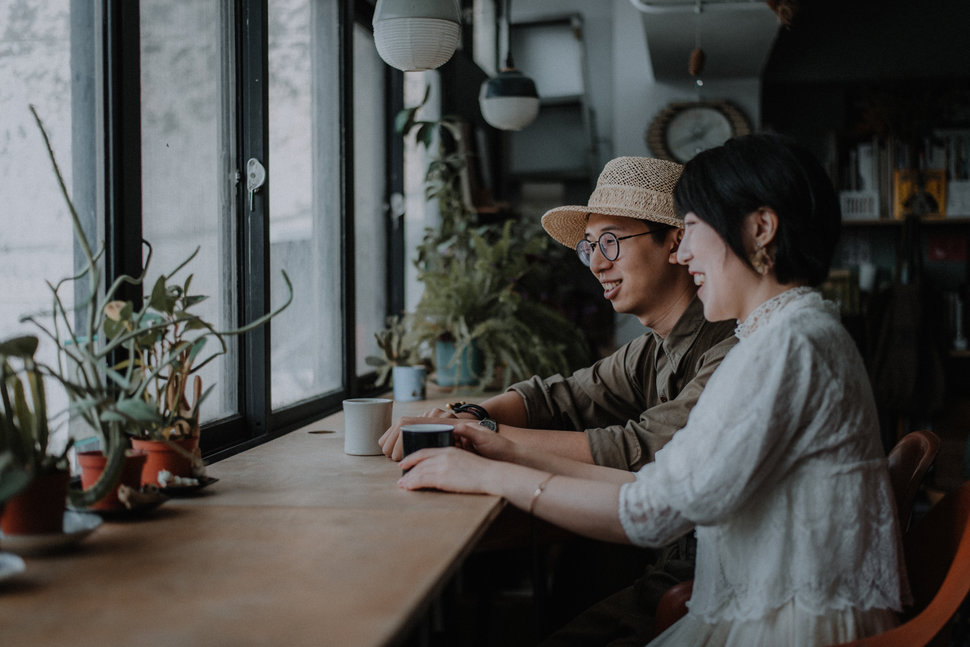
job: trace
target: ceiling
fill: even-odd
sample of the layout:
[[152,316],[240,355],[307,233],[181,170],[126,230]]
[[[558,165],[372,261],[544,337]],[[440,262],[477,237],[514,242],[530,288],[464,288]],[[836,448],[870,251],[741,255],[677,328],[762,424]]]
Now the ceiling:
[[700,79],[760,78],[779,29],[779,19],[763,0],[631,0],[632,4],[642,12],[642,20],[655,80],[659,82],[671,82],[689,80],[688,63],[693,49],[698,45],[705,51],[705,62]]

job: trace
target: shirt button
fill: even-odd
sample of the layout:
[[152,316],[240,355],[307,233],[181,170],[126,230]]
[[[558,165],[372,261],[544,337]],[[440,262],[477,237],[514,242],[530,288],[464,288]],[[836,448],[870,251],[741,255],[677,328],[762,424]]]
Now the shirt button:
[[666,403],[668,400],[668,398],[666,394],[661,394],[659,398],[660,402],[662,403]]

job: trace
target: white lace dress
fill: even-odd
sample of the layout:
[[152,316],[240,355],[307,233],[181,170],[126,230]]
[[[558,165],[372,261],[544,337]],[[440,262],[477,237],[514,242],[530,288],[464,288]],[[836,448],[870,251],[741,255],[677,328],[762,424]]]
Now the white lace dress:
[[810,288],[795,288],[761,305],[737,330],[740,341],[715,372],[690,415],[687,425],[621,491],[619,513],[627,535],[637,545],[659,546],[696,527],[698,547],[694,590],[687,615],[649,644],[668,646],[755,646],[818,647],[879,633],[897,624],[895,614],[909,596],[892,493],[869,382],[856,346],[839,321],[836,308]]

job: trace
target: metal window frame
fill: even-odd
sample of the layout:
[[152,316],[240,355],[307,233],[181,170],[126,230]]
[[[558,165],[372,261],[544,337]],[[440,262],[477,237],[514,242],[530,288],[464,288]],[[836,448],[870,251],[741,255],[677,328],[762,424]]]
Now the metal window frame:
[[[353,175],[353,22],[371,23],[374,6],[370,0],[332,0],[328,8],[337,14],[340,121],[340,196],[341,230],[342,388],[275,411],[271,407],[271,323],[239,339],[237,374],[239,394],[239,414],[206,425],[201,438],[206,460],[218,460],[303,425],[337,409],[344,398],[374,391],[372,376],[356,376],[355,355]],[[138,0],[101,0],[103,63],[103,103],[104,189],[107,280],[124,273],[136,275],[141,271],[141,250],[142,228],[140,64],[140,8]],[[235,151],[241,176],[246,160],[255,157],[269,170],[268,59],[268,0],[225,0],[235,39]],[[259,317],[270,308],[269,185],[260,190],[250,213],[245,181],[238,181],[235,193],[239,221],[237,240],[237,311],[241,322]],[[388,223],[389,267],[386,275],[389,311],[403,310],[403,230]],[[393,120],[388,118],[386,126],[388,194],[402,189],[402,143],[393,131]],[[388,114],[393,116],[402,106],[403,75],[389,70],[385,79],[390,103]],[[141,299],[142,291],[137,287],[124,298]]]

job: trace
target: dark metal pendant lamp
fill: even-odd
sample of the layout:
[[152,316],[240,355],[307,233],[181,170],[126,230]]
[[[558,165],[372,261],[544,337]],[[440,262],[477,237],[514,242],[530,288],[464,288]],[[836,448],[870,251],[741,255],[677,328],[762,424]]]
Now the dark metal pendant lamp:
[[506,66],[495,76],[485,81],[481,87],[479,98],[481,112],[487,123],[500,130],[520,130],[533,121],[538,113],[540,102],[534,81],[514,67],[511,48],[510,11],[510,0],[505,0],[505,12],[507,44]]

